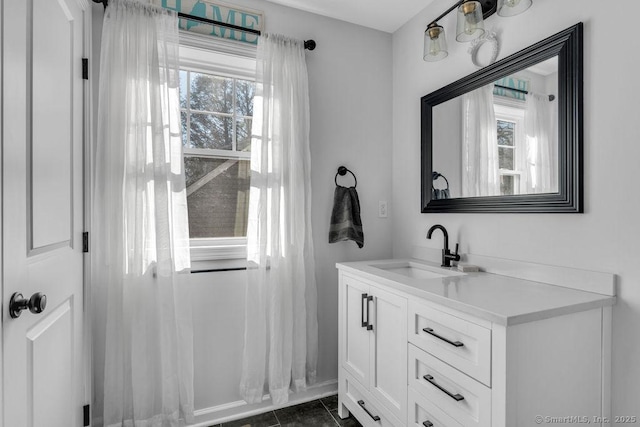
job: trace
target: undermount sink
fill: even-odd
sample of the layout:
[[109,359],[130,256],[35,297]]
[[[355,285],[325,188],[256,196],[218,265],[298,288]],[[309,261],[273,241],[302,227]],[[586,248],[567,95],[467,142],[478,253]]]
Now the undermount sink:
[[410,261],[402,261],[398,262],[372,265],[372,267],[416,279],[431,279],[447,277],[464,275],[464,273],[436,267],[432,267],[422,264]]

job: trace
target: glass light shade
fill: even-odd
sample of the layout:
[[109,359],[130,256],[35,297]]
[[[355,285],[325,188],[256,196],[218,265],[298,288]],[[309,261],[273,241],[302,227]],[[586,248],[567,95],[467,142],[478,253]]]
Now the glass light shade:
[[469,42],[481,36],[485,32],[482,9],[480,2],[476,1],[466,1],[458,7],[458,11],[456,40],[460,42]]
[[532,4],[532,0],[499,0],[497,10],[498,15],[505,17],[513,16],[521,13],[527,10]]
[[438,61],[448,56],[448,52],[446,39],[444,29],[443,27],[437,25],[433,26],[429,26],[424,34],[424,51],[423,60],[431,62]]

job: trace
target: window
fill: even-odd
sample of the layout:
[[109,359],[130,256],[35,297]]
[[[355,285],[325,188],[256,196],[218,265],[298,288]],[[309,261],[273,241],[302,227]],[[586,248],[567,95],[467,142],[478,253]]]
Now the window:
[[500,195],[512,195],[521,194],[521,185],[523,184],[524,162],[524,111],[521,105],[506,105],[503,103],[495,103],[495,110],[497,131],[498,161],[500,183]]
[[500,195],[511,195],[516,194],[515,190],[519,178],[515,173],[515,153],[516,149],[515,144],[515,137],[516,123],[509,121],[497,119],[497,127],[498,159],[500,178]]
[[202,261],[244,258],[246,253],[247,216],[249,196],[251,131],[255,82],[246,76],[227,72],[219,62],[215,62],[217,54],[211,53],[206,62],[182,61],[180,76],[180,100],[185,174],[192,261]]

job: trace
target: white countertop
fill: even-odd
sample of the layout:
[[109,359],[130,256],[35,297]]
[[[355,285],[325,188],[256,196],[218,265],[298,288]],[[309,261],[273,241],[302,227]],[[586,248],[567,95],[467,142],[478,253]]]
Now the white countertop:
[[417,279],[375,267],[377,265],[409,262],[422,265],[428,268],[440,268],[439,264],[413,259],[395,259],[370,261],[336,263],[337,268],[346,273],[355,273],[361,276],[381,283],[389,287],[492,322],[507,326],[534,321],[591,309],[615,305],[616,297],[578,290],[532,281],[483,272],[461,273],[454,269],[449,270],[461,275],[424,279]]

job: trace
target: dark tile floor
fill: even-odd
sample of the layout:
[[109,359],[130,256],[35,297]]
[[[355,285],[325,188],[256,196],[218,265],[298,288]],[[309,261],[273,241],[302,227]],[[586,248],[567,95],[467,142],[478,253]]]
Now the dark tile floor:
[[338,408],[338,401],[337,394],[317,400],[273,411],[243,419],[210,427],[271,427],[275,426],[290,427],[334,427],[338,426],[349,427],[361,427],[361,424],[352,416],[344,420],[340,419],[337,412]]

